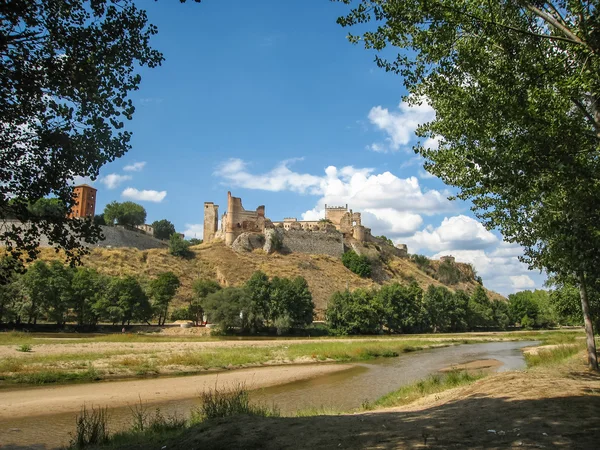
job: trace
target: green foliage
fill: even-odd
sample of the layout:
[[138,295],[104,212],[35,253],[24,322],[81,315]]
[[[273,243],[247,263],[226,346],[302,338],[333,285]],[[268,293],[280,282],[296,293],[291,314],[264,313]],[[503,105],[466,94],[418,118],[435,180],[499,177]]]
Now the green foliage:
[[189,250],[190,245],[188,241],[187,241],[177,233],[175,233],[170,236],[169,241],[169,251],[172,255],[184,258],[189,258],[193,256],[193,252]]
[[30,344],[24,343],[26,344],[21,344],[17,349],[17,351],[22,352],[31,352],[32,350],[32,345]]
[[153,230],[154,236],[158,239],[165,240],[169,239],[171,235],[172,235],[176,232],[175,227],[171,222],[165,219],[161,219],[163,220],[156,221],[152,223]]
[[64,201],[58,198],[41,198],[28,207],[30,215],[36,218],[40,219],[53,220],[60,219],[66,216],[68,212],[68,209]]
[[147,322],[153,315],[151,306],[145,293],[138,280],[130,276],[120,278],[111,278],[106,287],[106,292],[93,306],[94,312],[98,315],[101,320],[114,324],[119,323],[123,325],[133,322]]
[[356,274],[362,277],[370,277],[372,270],[371,264],[368,258],[364,255],[358,255],[355,251],[351,250],[344,253],[342,257],[342,264],[350,270]]
[[146,211],[143,206],[129,201],[121,203],[114,201],[106,205],[103,215],[106,223],[112,225],[116,224],[132,228],[138,225],[144,224],[146,219]]
[[383,307],[379,299],[374,292],[361,289],[358,289],[352,292],[348,291],[338,292],[334,293],[329,302],[326,314],[327,321],[332,332],[339,334],[375,334],[380,332],[382,328],[381,319],[383,312]]
[[216,386],[200,393],[201,406],[197,410],[193,411],[192,418],[192,422],[198,422],[203,420],[230,417],[240,415],[249,415],[267,417],[277,417],[280,415],[277,409],[256,405],[252,405],[250,401],[249,391],[244,384],[240,383],[233,386],[228,389],[220,389]]
[[[427,101],[437,113],[432,121],[419,127],[417,133],[424,138],[436,138],[440,144],[434,149],[417,144],[415,150],[425,158],[425,168],[444,182],[459,189],[457,197],[471,202],[475,213],[489,229],[497,228],[507,241],[521,244],[528,267],[544,270],[580,287],[584,313],[589,320],[586,288],[600,278],[600,192],[597,188],[600,181],[600,115],[597,108],[600,95],[600,40],[587,30],[599,27],[597,2],[554,1],[536,2],[462,2],[457,6],[455,0],[440,0],[433,2],[385,2],[366,0],[352,7],[349,13],[337,21],[343,26],[360,25],[365,47],[381,50],[390,45],[399,47],[399,56],[392,61],[377,57],[379,65],[402,76],[408,94],[407,101],[414,105]],[[592,327],[586,326],[590,367],[598,371]],[[367,22],[376,20],[376,29],[369,29]]]
[[539,312],[538,306],[533,299],[533,293],[530,291],[522,291],[508,296],[509,302],[509,312],[513,322],[520,322],[521,326],[526,328],[534,325],[537,319]]
[[93,223],[97,226],[102,226],[107,225],[103,214],[96,214],[93,219]]
[[442,286],[437,287],[431,284],[423,296],[423,303],[430,327],[436,332],[442,331],[448,329],[450,325],[449,313],[452,305],[451,303],[453,294],[446,288]]
[[314,306],[308,284],[304,278],[298,277],[292,279],[275,277],[271,280],[262,272],[258,271],[254,273],[242,288],[228,288],[213,294],[206,293],[215,288],[209,282],[203,281],[200,286],[202,293],[207,295],[202,304],[211,322],[218,323],[224,332],[236,328],[246,331],[254,332],[274,324],[280,334],[294,328],[303,328],[312,323]]
[[153,302],[152,305],[154,309],[154,315],[158,317],[158,326],[164,325],[164,324],[167,317],[168,307],[177,290],[180,286],[179,278],[172,272],[167,272],[157,275],[159,276],[150,282],[150,296]]
[[131,133],[125,130],[125,121],[132,118],[134,108],[130,93],[140,88],[140,67],[156,67],[163,60],[162,55],[148,46],[157,29],[148,23],[147,14],[138,8],[133,0],[122,0],[117,8],[111,2],[79,0],[57,3],[52,0],[7,2],[3,7],[0,28],[2,43],[0,103],[1,142],[0,161],[0,220],[12,216],[30,225],[10,227],[0,232],[0,240],[15,257],[36,258],[40,235],[49,236],[54,245],[65,250],[69,259],[77,263],[86,243],[95,244],[100,236],[100,230],[87,220],[68,219],[65,215],[53,215],[50,220],[43,220],[28,208],[44,197],[54,197],[64,205],[71,205],[73,194],[72,181],[75,176],[96,178],[101,167],[126,153],[130,146]]
[[193,282],[192,287],[194,294],[190,300],[190,303],[188,308],[189,318],[194,321],[197,326],[201,322],[202,322],[204,311],[203,301],[209,295],[220,290],[221,286],[216,282],[212,280],[199,279]]
[[283,242],[282,237],[278,232],[274,232],[270,234],[270,246],[272,250],[273,251],[277,251],[277,252],[281,251],[283,247]]
[[376,238],[382,240],[389,245],[393,247],[394,247],[394,245],[393,241],[384,235],[380,235],[382,236],[376,236]]
[[423,294],[422,290],[416,282],[413,282],[406,287],[397,283],[382,286],[377,295],[383,311],[383,317],[384,323],[390,332],[410,333],[418,330],[421,323],[422,305],[422,298]]
[[188,240],[190,246],[192,246],[199,245],[203,243],[203,241],[202,239],[192,238]]
[[92,406],[90,410],[84,405],[80,413],[76,418],[76,430],[73,436],[70,444],[70,448],[79,449],[83,449],[92,445],[101,445],[109,441],[108,421],[109,417],[108,411],[108,407],[100,407],[96,409]]
[[436,278],[442,283],[448,285],[454,285],[461,281],[461,272],[455,264],[447,260],[445,260],[440,263],[436,274]]
[[482,286],[477,286],[477,287],[469,299],[468,308],[468,322],[470,328],[485,328],[495,326],[494,315],[494,311],[492,307],[492,303],[489,299],[486,292]]
[[413,262],[422,270],[427,273],[430,273],[431,269],[431,262],[428,257],[427,257],[423,255],[413,254],[410,258],[412,262]]

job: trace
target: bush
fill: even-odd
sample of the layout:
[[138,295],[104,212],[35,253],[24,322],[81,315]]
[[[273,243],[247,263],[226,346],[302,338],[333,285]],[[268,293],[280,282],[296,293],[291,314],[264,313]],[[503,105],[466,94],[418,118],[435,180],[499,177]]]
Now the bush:
[[461,279],[461,273],[457,266],[453,263],[445,259],[439,266],[437,272],[436,277],[441,283],[449,285],[454,285],[458,283]]
[[366,256],[362,255],[358,255],[355,251],[351,250],[342,255],[342,264],[350,270],[356,274],[362,277],[370,277],[372,270],[371,264],[369,260]]
[[191,257],[194,254],[189,250],[190,244],[185,240],[179,234],[175,233],[170,236],[169,241],[169,250],[170,254],[180,257],[187,258]]
[[234,385],[232,389],[219,389],[215,384],[215,388],[201,393],[200,397],[202,404],[200,407],[192,412],[192,422],[199,422],[203,420],[210,419],[229,417],[243,414],[267,417],[278,417],[280,414],[278,410],[259,405],[251,405],[249,397],[249,392],[244,383]]
[[88,446],[106,443],[109,439],[108,422],[108,407],[95,409],[93,406],[89,411],[84,404],[80,414],[76,418],[76,429],[75,433],[72,437],[70,444],[71,448],[82,449]]
[[17,351],[24,352],[31,352],[32,350],[32,346],[29,344],[21,344],[17,349]]

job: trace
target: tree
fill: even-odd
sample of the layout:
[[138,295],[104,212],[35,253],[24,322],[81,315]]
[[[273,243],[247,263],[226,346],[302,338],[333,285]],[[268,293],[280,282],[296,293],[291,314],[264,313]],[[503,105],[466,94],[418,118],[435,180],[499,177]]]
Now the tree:
[[107,277],[100,275],[96,270],[86,267],[78,267],[74,272],[71,282],[72,304],[71,306],[74,310],[77,322],[79,326],[90,325],[95,325],[98,320],[97,311],[94,310],[93,306],[101,297],[108,283]]
[[269,290],[271,309],[270,316],[275,319],[280,318],[286,318],[290,328],[300,328],[312,323],[313,317],[314,305],[311,292],[306,281],[303,277],[297,277],[293,279],[274,277],[271,281]]
[[106,205],[103,215],[106,222],[111,225],[117,224],[128,227],[132,227],[144,224],[146,219],[146,211],[144,207],[138,204],[129,201],[121,203],[114,201]]
[[70,261],[78,262],[84,243],[96,243],[101,231],[88,220],[68,219],[66,215],[41,218],[30,212],[29,205],[50,195],[70,207],[73,201],[72,181],[75,176],[96,178],[103,165],[123,155],[130,147],[131,133],[125,130],[125,119],[130,120],[135,110],[129,93],[138,89],[141,79],[137,68],[141,66],[156,67],[163,59],[162,55],[148,45],[157,28],[148,24],[146,13],[136,7],[134,0],[122,0],[118,3],[87,0],[59,2],[52,0],[2,2],[0,9],[0,53],[0,220],[13,217],[30,225],[3,226],[0,230],[0,239],[15,258],[34,259],[38,252],[39,236],[45,233],[56,246],[65,250]]
[[489,299],[485,290],[482,286],[477,286],[470,298],[468,304],[468,325],[470,329],[477,328],[482,328],[494,326],[494,312],[491,301]]
[[171,222],[165,219],[161,219],[163,220],[156,221],[151,224],[154,230],[154,236],[158,239],[165,240],[170,238],[170,236],[176,232],[175,227]]
[[28,207],[28,211],[31,216],[41,219],[52,220],[61,219],[66,216],[68,211],[66,205],[61,199],[55,198],[41,198]]
[[255,314],[263,318],[269,327],[269,322],[275,319],[275,313],[271,298],[271,283],[267,275],[261,271],[255,271],[245,284],[244,286],[252,303]]
[[244,331],[250,328],[247,322],[248,310],[250,300],[245,289],[230,287],[225,289],[219,290],[207,296],[203,304],[210,322],[217,324],[222,331],[226,332],[238,328]]
[[189,314],[190,316],[197,326],[203,319],[204,309],[203,303],[207,296],[220,290],[221,290],[221,286],[216,281],[204,279],[197,279],[192,286],[194,296],[190,299],[189,310]]
[[122,278],[115,277],[110,280],[107,286],[104,294],[93,306],[95,313],[103,320],[108,321],[114,324],[119,323],[123,325],[128,324],[132,321],[139,322],[147,322],[152,316],[152,310],[146,294],[138,281],[133,277],[127,276]]
[[392,332],[410,333],[420,326],[423,291],[415,281],[406,286],[395,283],[382,286],[376,294],[383,311],[383,320],[386,327]]
[[203,243],[203,241],[202,239],[192,238],[188,240],[189,245],[192,246],[199,245]]
[[598,232],[600,196],[598,189],[600,160],[597,156],[600,146],[600,43],[596,35],[600,18],[595,0],[568,1],[501,1],[484,3],[448,0],[397,2],[362,0],[347,16],[337,19],[342,26],[362,25],[374,17],[380,24],[376,30],[366,30],[362,36],[367,47],[382,51],[388,44],[402,49],[394,61],[376,57],[379,66],[402,75],[409,94],[407,101],[414,105],[427,101],[437,113],[435,119],[417,130],[420,137],[436,139],[439,148],[419,144],[416,149],[426,160],[426,169],[450,185],[460,188],[459,198],[471,201],[475,212],[488,228],[499,228],[507,241],[519,243],[525,250],[524,260],[533,268],[543,269],[578,285],[587,338],[589,366],[596,371],[598,367],[587,289],[598,277],[600,237]]
[[6,274],[6,283],[0,283],[0,323],[5,322],[18,322],[20,317],[19,312],[19,303],[22,303],[21,286],[19,282],[19,273],[13,269],[14,263],[12,256],[6,255],[0,258],[0,271]]
[[511,319],[513,323],[520,322],[523,317],[528,317],[532,324],[536,322],[538,317],[539,311],[538,305],[533,301],[533,293],[530,291],[522,291],[508,296],[509,302],[509,311]]
[[106,224],[106,222],[103,214],[96,214],[93,219],[93,223],[98,226],[105,226]]
[[169,241],[169,251],[171,255],[187,258],[193,255],[193,253],[189,249],[190,244],[182,238],[179,234],[175,233],[170,236]]
[[353,272],[362,277],[370,277],[372,270],[371,264],[368,258],[364,255],[358,255],[355,251],[351,250],[346,252],[342,255],[342,261],[343,265]]
[[375,334],[381,331],[381,319],[383,309],[373,291],[358,289],[352,292],[347,290],[342,292],[335,292],[332,296],[328,304],[326,315],[327,321],[331,331],[340,334]]
[[172,272],[165,272],[158,275],[158,277],[150,282],[150,295],[153,300],[153,306],[158,316],[158,325],[160,326],[164,325],[167,315],[169,304],[176,293],[180,285],[179,278]]
[[423,302],[429,323],[434,333],[437,332],[446,331],[450,325],[449,314],[452,307],[452,298],[453,294],[446,288],[442,286],[438,286],[430,285],[425,293],[423,297]]

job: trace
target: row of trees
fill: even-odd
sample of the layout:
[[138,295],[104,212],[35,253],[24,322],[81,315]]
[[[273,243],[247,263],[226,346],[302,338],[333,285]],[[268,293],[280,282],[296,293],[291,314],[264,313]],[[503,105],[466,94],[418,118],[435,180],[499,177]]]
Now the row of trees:
[[444,287],[430,285],[426,291],[422,290],[415,281],[406,286],[396,283],[383,286],[379,289],[359,289],[352,291],[336,292],[329,302],[326,315],[330,330],[339,334],[375,334],[385,331],[395,333],[440,332],[458,332],[476,328],[505,327],[511,322],[508,305],[504,302],[490,300],[485,290],[479,285],[471,296],[463,291],[453,292]]
[[197,324],[204,313],[210,322],[219,325],[220,329],[224,331],[238,329],[244,332],[255,332],[275,327],[278,333],[283,333],[290,329],[302,328],[312,323],[314,306],[311,293],[304,277],[288,278],[275,277],[270,280],[264,272],[256,271],[243,286],[222,288],[219,284],[211,280],[197,280],[193,285],[194,296],[187,307],[175,310],[172,315],[173,319],[194,320]]
[[142,282],[131,276],[118,277],[99,274],[93,269],[82,267],[73,268],[58,261],[36,261],[22,274],[13,273],[10,282],[0,285],[0,322],[25,323],[34,324],[41,320],[62,325],[68,322],[75,322],[81,326],[92,326],[100,322],[118,324],[148,322],[155,317],[159,325],[165,324],[169,305],[180,285],[178,277],[171,272],[160,273],[155,279]]

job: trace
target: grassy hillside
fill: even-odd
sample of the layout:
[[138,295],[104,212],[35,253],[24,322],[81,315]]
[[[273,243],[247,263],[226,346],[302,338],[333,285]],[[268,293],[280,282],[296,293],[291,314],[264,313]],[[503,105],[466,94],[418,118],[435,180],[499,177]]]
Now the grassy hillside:
[[[83,258],[83,264],[108,275],[133,275],[144,278],[152,278],[165,271],[172,271],[180,278],[182,285],[175,300],[175,304],[183,303],[190,297],[193,280],[200,278],[214,279],[226,286],[235,286],[244,283],[255,271],[260,270],[271,276],[290,277],[301,276],[306,279],[313,295],[318,317],[322,317],[323,312],[331,295],[338,290],[370,287],[378,285],[374,280],[361,278],[344,267],[340,259],[323,255],[309,255],[297,253],[286,255],[273,254],[269,256],[260,250],[250,253],[240,254],[233,251],[220,241],[191,247],[195,257],[188,259],[171,256],[166,249],[139,250],[132,248],[96,248]],[[385,283],[393,282],[408,283],[414,278],[424,290],[431,284],[438,285],[442,284],[420,269],[411,260],[392,257],[378,269],[384,274]],[[47,248],[42,250],[40,258],[45,260],[64,259],[62,255]],[[453,290],[458,289],[472,291],[477,285],[474,280],[447,287]],[[492,298],[502,298],[499,294],[490,293]],[[465,270],[466,265],[457,264],[461,270]]]

